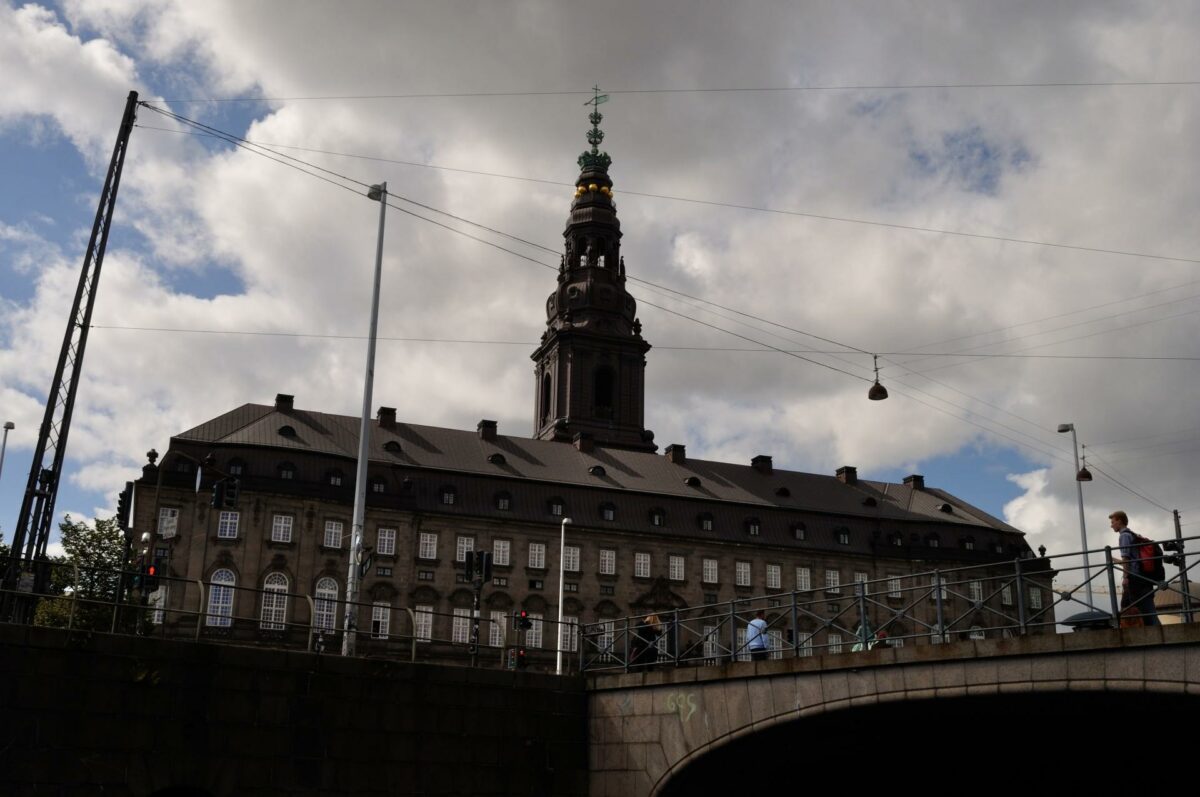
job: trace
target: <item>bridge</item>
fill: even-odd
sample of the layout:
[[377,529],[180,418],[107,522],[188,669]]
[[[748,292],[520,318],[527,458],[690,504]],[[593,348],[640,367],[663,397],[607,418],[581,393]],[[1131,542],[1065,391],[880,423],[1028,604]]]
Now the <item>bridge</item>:
[[[1005,743],[1002,734],[1011,730],[1012,719],[1038,717],[1077,732],[1106,728],[1118,739],[1122,711],[1138,713],[1166,739],[1180,739],[1172,731],[1193,727],[1200,708],[1200,624],[1184,624],[867,650],[853,653],[588,676],[590,793],[592,797],[646,795],[690,795],[712,793],[712,784],[725,782],[731,772],[755,772],[754,762],[769,762],[774,772],[781,761],[820,761],[842,777],[829,779],[829,785],[846,784],[846,768],[878,765],[881,752],[870,744],[846,745],[846,740],[872,726],[894,729],[883,734],[885,751],[901,760],[928,761],[932,752],[952,760],[955,754],[987,760],[1023,747],[1022,755],[1042,753],[1043,732],[1017,733]],[[1134,735],[1135,743],[1150,751],[1156,740]]]

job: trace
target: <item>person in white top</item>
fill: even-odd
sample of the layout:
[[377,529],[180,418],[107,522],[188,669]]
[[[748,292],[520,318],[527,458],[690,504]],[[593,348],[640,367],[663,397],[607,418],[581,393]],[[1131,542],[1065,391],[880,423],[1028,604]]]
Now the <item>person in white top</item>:
[[755,619],[748,623],[746,635],[746,643],[751,655],[751,660],[767,660],[769,649],[768,627],[765,617],[765,611],[760,609],[755,613]]

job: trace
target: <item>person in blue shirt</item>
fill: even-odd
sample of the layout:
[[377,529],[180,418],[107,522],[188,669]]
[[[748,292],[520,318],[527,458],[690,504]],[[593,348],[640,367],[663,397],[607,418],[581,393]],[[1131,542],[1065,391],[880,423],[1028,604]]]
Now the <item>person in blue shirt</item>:
[[768,626],[765,617],[765,611],[760,609],[755,613],[755,619],[748,623],[746,635],[746,645],[750,652],[752,661],[767,660],[769,648]]
[[1122,584],[1121,610],[1124,617],[1126,609],[1133,606],[1141,617],[1144,626],[1155,626],[1160,625],[1154,605],[1155,583],[1143,570],[1138,548],[1137,536],[1128,528],[1128,517],[1124,511],[1118,510],[1109,515],[1110,525],[1113,531],[1119,534],[1119,550],[1125,573]]

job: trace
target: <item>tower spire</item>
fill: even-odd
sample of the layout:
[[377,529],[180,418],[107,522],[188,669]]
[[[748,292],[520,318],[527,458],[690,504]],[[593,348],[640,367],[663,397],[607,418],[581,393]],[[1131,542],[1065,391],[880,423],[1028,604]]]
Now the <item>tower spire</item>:
[[577,158],[580,169],[564,234],[564,251],[556,289],[547,300],[547,328],[532,358],[536,362],[535,437],[572,442],[579,435],[589,436],[596,444],[654,451],[653,434],[643,427],[645,354],[651,346],[641,337],[641,325],[636,316],[636,302],[626,289],[625,265],[620,253],[621,232],[608,171],[612,158],[598,148],[604,138],[598,106],[609,99],[596,85],[593,97],[583,104],[592,108],[588,118],[593,127],[586,134],[591,147]]

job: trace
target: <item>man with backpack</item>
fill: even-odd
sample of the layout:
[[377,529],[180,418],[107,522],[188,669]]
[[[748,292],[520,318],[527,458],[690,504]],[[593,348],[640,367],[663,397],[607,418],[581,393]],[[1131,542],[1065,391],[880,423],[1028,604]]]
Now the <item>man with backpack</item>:
[[1119,534],[1119,550],[1125,574],[1122,583],[1121,609],[1123,619],[1129,607],[1134,607],[1141,621],[1138,625],[1153,626],[1160,625],[1154,605],[1155,587],[1165,576],[1161,549],[1156,543],[1131,531],[1128,527],[1128,517],[1124,511],[1118,510],[1109,515],[1110,525],[1113,531]]

